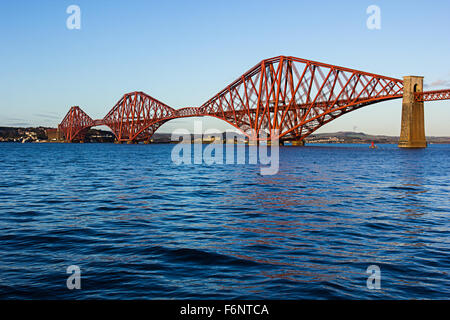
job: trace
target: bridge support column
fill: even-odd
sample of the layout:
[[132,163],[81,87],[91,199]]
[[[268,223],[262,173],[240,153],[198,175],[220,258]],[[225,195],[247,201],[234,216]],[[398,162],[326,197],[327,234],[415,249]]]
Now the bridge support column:
[[401,132],[398,147],[403,148],[426,148],[427,144],[425,136],[424,117],[424,103],[415,101],[414,92],[423,92],[423,77],[415,76],[406,76],[404,79],[404,87],[402,108]]
[[61,129],[60,130],[60,126],[58,126],[57,133],[57,142],[64,142],[65,140],[65,138]]
[[269,140],[267,140],[267,146],[284,146],[284,142],[279,140],[273,140],[275,141]]
[[292,141],[292,146],[304,146],[305,144],[304,140],[294,140],[296,141]]

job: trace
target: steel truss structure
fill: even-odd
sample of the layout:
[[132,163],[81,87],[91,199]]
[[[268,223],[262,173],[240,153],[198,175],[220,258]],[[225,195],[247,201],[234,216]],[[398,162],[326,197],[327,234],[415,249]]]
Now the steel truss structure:
[[446,100],[450,99],[450,89],[445,89],[447,90],[439,90],[423,92],[419,92],[415,93],[415,100],[418,101],[424,102],[425,101],[431,101]]
[[[284,140],[302,140],[325,124],[345,114],[371,104],[403,97],[403,80],[294,57],[280,56],[274,58],[263,60],[199,107],[190,107],[177,110],[142,92],[134,92],[125,94],[102,120],[93,120],[77,106],[71,108],[59,127],[67,141],[81,140],[87,129],[93,126],[106,125],[111,129],[118,141],[142,141],[150,139],[154,132],[164,123],[174,118],[211,116],[225,121],[240,130],[251,139],[256,140],[264,133],[264,139],[277,138]],[[416,93],[416,100],[425,101],[450,99],[450,90]]]

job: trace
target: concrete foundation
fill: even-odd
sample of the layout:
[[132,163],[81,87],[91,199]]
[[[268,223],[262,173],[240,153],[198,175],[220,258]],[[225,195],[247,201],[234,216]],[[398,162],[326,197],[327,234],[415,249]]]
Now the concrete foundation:
[[292,141],[292,146],[304,146],[305,144],[304,140],[301,140],[297,141]]
[[273,140],[267,140],[267,143],[266,141],[267,146],[283,146],[284,144],[284,142],[282,141],[277,140],[271,141]]
[[415,101],[414,96],[414,92],[423,92],[423,77],[415,76],[406,76],[404,79],[404,87],[402,109],[401,132],[398,147],[403,148],[426,148],[427,144],[425,136],[424,117],[424,103]]

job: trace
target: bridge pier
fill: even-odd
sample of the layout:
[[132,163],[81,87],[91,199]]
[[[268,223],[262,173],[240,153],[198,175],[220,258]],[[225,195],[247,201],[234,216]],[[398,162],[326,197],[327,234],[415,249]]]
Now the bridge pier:
[[267,146],[284,146],[284,142],[280,140],[267,140],[267,143],[266,141]]
[[291,140],[287,139],[287,140],[280,141],[280,145],[285,145],[285,143],[289,143],[292,146],[303,146],[305,145],[305,141],[303,140]]
[[423,91],[423,77],[417,76],[404,76],[404,83],[402,109],[401,132],[398,147],[403,148],[426,148],[427,144],[425,135],[424,118],[424,102],[419,102],[415,100],[414,93]]
[[[258,146],[262,145],[271,146],[284,146],[284,141],[280,140],[273,140],[273,141],[269,139],[262,142],[258,140],[248,140],[248,143],[246,143],[250,146]],[[237,140],[235,140],[235,144],[237,144]]]
[[292,141],[292,146],[304,146],[305,144],[304,140],[296,140]]

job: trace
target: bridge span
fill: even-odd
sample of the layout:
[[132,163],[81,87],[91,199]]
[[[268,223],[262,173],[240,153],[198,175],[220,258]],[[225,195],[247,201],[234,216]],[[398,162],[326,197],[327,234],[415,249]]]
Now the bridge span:
[[[291,141],[297,145],[302,145],[306,137],[327,123],[347,113],[369,105],[389,100],[403,98],[402,111],[402,121],[399,147],[410,148],[426,148],[424,121],[424,102],[450,99],[450,89],[423,92],[423,77],[407,76],[403,80],[299,58],[287,56],[278,56],[260,62],[199,107],[191,107],[175,109],[143,92],[133,92],[123,95],[103,119],[93,120],[78,106],[72,107],[57,128],[67,142],[83,140],[87,130],[94,126],[106,125],[110,128],[119,142],[129,142],[148,141],[158,128],[166,122],[177,118],[210,116],[223,120],[240,130],[252,140],[277,138],[283,141]],[[264,138],[259,137],[264,130]]]

